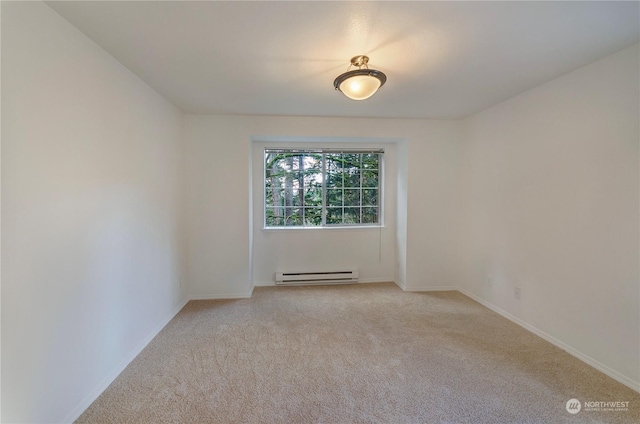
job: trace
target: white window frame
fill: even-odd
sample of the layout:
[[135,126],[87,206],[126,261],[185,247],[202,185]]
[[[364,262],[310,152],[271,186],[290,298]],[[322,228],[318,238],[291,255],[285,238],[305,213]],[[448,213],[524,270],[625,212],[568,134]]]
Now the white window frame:
[[[354,148],[350,147],[340,148],[312,147],[265,147],[262,149],[262,174],[261,178],[262,194],[262,211],[263,229],[270,230],[289,230],[312,229],[346,229],[369,228],[384,228],[384,185],[385,177],[384,173],[385,149],[377,147],[373,148]],[[271,226],[267,225],[266,172],[266,153],[277,151],[296,153],[318,153],[323,154],[322,175],[322,221],[321,225],[309,225]],[[338,223],[326,224],[327,207],[326,202],[326,194],[327,188],[324,182],[327,181],[327,173],[325,161],[325,154],[339,154],[337,153],[365,154],[369,153],[374,154],[379,154],[378,167],[378,186],[377,213],[378,219],[376,223]],[[362,185],[359,190],[363,190]]]

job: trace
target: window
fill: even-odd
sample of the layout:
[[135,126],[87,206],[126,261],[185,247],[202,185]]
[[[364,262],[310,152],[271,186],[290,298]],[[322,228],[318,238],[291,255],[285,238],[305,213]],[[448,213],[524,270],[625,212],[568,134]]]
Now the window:
[[265,227],[312,227],[337,226],[380,225],[381,199],[380,187],[383,150],[353,150],[317,149],[306,150],[288,149],[273,149],[267,148],[264,155],[265,161]]

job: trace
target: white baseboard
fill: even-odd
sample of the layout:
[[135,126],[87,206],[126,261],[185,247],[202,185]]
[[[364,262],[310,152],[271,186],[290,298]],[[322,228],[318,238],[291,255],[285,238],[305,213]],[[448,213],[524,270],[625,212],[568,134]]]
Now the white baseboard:
[[254,287],[271,287],[276,286],[274,282],[270,281],[272,282],[258,282],[254,283]]
[[252,297],[253,287],[247,292],[243,292],[221,293],[212,294],[194,295],[190,296],[189,300],[212,300],[235,299],[241,299],[248,298]]
[[72,423],[80,417],[80,416],[124,370],[157,335],[182,309],[189,302],[188,298],[182,302],[166,317],[157,325],[153,329],[134,350],[130,352],[122,362],[95,388],[72,410],[62,422],[65,423]]
[[456,291],[459,289],[455,286],[441,286],[421,287],[417,287],[405,286],[402,290],[409,292],[419,292],[442,291]]
[[407,291],[406,286],[404,283],[394,280],[392,281],[400,288],[404,291]]
[[362,283],[366,284],[369,283],[385,283],[394,282],[392,278],[366,278],[364,279],[360,279],[358,283]]
[[534,334],[540,337],[589,365],[605,374],[635,391],[640,393],[640,382],[635,381],[625,376],[596,360],[539,329],[527,323],[507,312],[489,302],[462,288],[457,288],[458,291],[507,319],[515,323]]
[[[369,278],[367,279],[360,279],[356,284],[378,283],[393,282],[393,279],[385,278]],[[278,286],[273,282],[256,282],[253,287],[273,287]],[[285,285],[287,288],[293,285]],[[306,285],[309,286],[314,286],[312,285]],[[346,284],[351,284],[350,282]]]

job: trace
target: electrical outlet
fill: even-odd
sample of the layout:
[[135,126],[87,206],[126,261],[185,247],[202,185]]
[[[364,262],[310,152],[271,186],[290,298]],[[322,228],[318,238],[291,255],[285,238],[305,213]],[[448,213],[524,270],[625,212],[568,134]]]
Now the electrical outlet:
[[515,299],[520,300],[521,298],[521,288],[517,287],[514,287],[514,295]]
[[488,277],[487,280],[487,285],[488,287],[492,287],[493,286],[493,282],[491,277]]

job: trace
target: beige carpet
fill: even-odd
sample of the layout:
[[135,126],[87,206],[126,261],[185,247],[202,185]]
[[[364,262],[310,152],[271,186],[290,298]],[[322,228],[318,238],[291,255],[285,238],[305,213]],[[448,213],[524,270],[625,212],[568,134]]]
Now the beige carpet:
[[[393,284],[362,284],[346,286],[256,288],[251,299],[220,301],[191,301],[161,332],[76,422],[83,423],[523,423],[640,423],[640,395],[457,292],[405,293]],[[629,411],[585,411],[586,401],[629,401]],[[567,413],[566,402],[573,397],[581,401],[583,410],[575,415]]]

